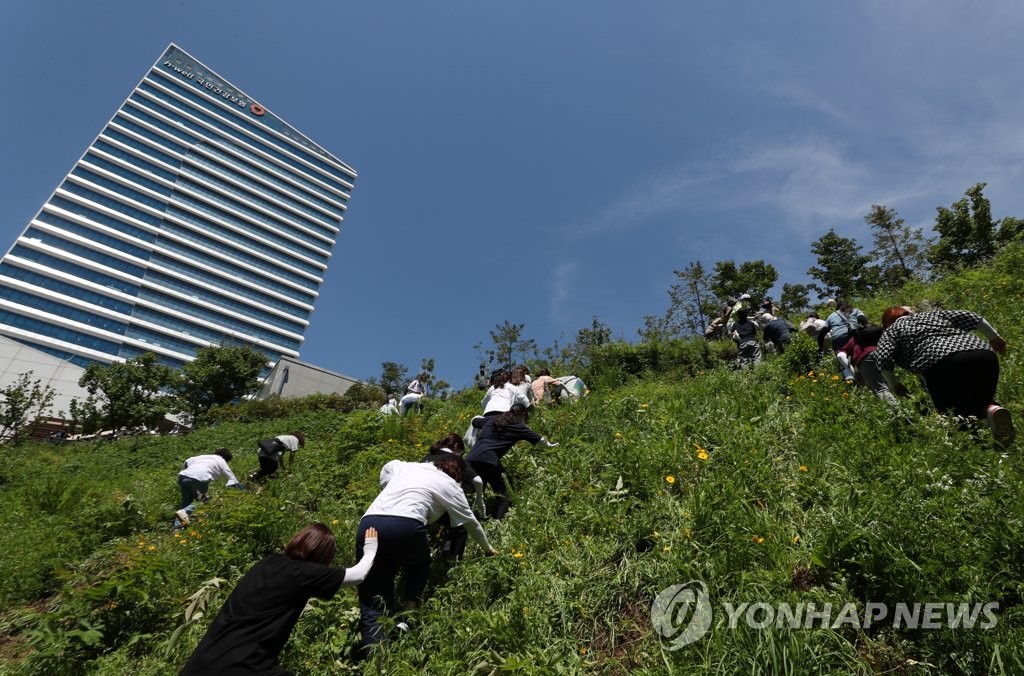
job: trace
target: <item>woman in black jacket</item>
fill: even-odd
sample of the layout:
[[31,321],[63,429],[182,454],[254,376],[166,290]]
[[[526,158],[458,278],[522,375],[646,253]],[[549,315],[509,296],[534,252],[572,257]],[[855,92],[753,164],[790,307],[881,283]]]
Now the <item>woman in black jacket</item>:
[[527,408],[518,402],[507,412],[497,415],[474,420],[474,425],[479,424],[480,431],[476,441],[466,459],[486,485],[503,497],[494,515],[499,519],[503,517],[512,503],[507,497],[508,492],[503,476],[505,472],[501,460],[519,440],[525,440],[534,445],[541,443],[549,448],[557,446],[538,433],[534,432],[525,424],[528,417]]

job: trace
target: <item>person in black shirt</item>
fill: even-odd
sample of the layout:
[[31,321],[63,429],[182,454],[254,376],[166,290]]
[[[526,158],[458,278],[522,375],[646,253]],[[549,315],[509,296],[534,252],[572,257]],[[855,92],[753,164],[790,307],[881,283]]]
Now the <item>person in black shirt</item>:
[[516,402],[508,412],[497,415],[474,420],[474,425],[479,424],[480,431],[475,444],[466,458],[469,464],[483,480],[484,484],[489,486],[502,497],[495,515],[499,519],[503,518],[511,504],[507,496],[508,491],[503,476],[505,472],[501,460],[519,440],[525,440],[535,445],[541,443],[550,448],[558,446],[532,430],[525,423],[528,417],[527,408]]
[[289,541],[282,554],[270,555],[251,568],[238,582],[181,672],[181,676],[256,674],[282,676],[291,673],[278,664],[278,657],[310,597],[331,599],[342,586],[354,586],[362,583],[371,569],[377,549],[377,531],[371,528],[366,531],[362,557],[355,566],[346,569],[330,566],[336,554],[336,540],[330,529],[322,523],[315,523],[301,530]]
[[786,348],[792,339],[792,335],[795,331],[789,322],[784,319],[778,318],[771,314],[766,312],[760,318],[764,340],[769,341],[773,344],[779,354],[783,354]]

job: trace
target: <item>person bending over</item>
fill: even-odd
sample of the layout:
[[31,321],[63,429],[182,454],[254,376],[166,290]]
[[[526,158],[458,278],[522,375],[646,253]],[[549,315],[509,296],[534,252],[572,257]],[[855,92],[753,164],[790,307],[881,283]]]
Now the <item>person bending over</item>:
[[291,467],[294,463],[294,458],[298,449],[304,447],[305,443],[304,435],[297,431],[287,435],[283,435],[268,439],[259,442],[258,458],[260,465],[259,470],[250,479],[258,482],[266,477],[275,477],[279,468],[284,466],[284,454],[288,451],[288,459],[287,466]]
[[372,568],[378,544],[376,531],[370,527],[361,537],[359,562],[348,570],[332,566],[336,551],[336,538],[326,524],[316,523],[302,529],[292,537],[281,554],[272,554],[255,565],[241,578],[180,673],[185,676],[258,674],[280,676],[292,673],[277,664],[279,655],[310,597],[331,599],[342,586],[353,586],[362,583]]
[[450,454],[432,463],[417,463],[392,460],[383,466],[380,476],[381,492],[367,509],[358,526],[356,543],[357,557],[362,555],[365,539],[370,530],[377,529],[379,544],[376,564],[358,590],[360,609],[360,657],[367,657],[372,647],[384,639],[379,622],[381,615],[394,609],[394,584],[399,571],[404,571],[404,610],[412,610],[418,606],[429,577],[431,559],[427,534],[427,526],[447,514],[453,527],[465,526],[472,538],[491,556],[497,553],[491,546],[482,527],[471,510],[461,485],[463,480],[463,463],[460,457]]

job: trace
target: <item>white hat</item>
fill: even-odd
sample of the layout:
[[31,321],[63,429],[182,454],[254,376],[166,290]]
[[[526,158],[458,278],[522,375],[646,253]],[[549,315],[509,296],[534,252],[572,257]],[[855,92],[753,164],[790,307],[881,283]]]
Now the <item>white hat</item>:
[[751,298],[750,294],[744,293],[739,298],[740,301],[746,300],[750,300]]

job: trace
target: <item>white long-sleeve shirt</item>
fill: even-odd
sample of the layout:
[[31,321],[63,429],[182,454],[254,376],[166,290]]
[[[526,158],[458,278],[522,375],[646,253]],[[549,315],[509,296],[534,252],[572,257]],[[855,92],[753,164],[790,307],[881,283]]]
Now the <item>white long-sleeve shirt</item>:
[[420,463],[392,460],[383,466],[380,475],[381,492],[370,505],[364,515],[397,516],[414,519],[426,525],[437,521],[444,513],[448,514],[453,527],[464,525],[469,533],[480,546],[489,551],[491,547],[484,531],[471,510],[461,485],[430,463]]
[[220,455],[212,454],[190,457],[184,462],[185,468],[178,474],[203,482],[210,482],[218,478],[226,478],[226,486],[239,483],[226,461]]
[[511,383],[506,383],[503,387],[496,389],[492,387],[487,392],[482,401],[484,415],[493,411],[502,412],[508,412],[515,403],[520,403],[525,407],[530,407],[530,402],[526,395],[520,392]]

